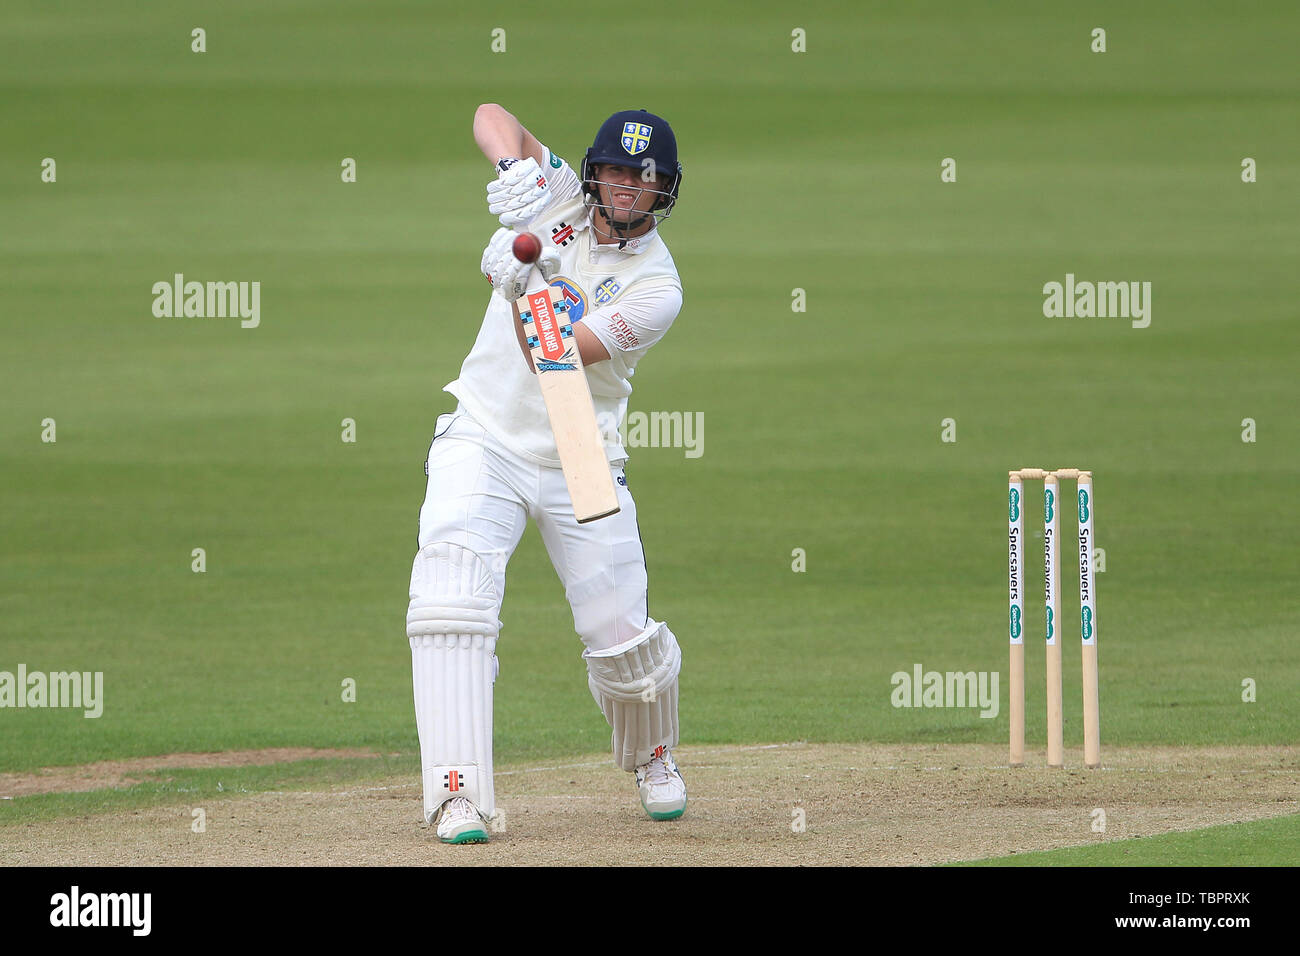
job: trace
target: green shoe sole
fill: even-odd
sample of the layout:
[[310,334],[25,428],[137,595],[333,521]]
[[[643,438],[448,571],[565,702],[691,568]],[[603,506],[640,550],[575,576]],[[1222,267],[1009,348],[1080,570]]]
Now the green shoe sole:
[[678,810],[663,812],[653,812],[646,810],[651,819],[659,821],[666,820],[671,820],[679,818],[684,814],[687,805],[684,803],[682,808]]
[[477,830],[472,830],[448,839],[439,838],[445,843],[451,845],[474,844],[484,844],[489,842],[488,836],[485,831]]

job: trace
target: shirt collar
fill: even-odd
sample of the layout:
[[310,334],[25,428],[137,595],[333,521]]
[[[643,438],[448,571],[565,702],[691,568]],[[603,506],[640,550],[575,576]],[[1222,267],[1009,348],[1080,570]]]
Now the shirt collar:
[[591,255],[594,256],[611,252],[619,252],[630,255],[639,255],[645,253],[653,244],[657,236],[657,224],[648,232],[643,235],[627,241],[624,245],[610,243],[602,244],[597,242],[597,236],[592,219],[594,212],[588,207],[584,227],[592,230],[591,243]]

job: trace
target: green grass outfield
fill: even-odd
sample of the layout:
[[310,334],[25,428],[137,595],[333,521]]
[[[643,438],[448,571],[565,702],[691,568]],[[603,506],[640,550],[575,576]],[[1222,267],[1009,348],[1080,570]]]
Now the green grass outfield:
[[1128,867],[1215,866],[1292,867],[1296,865],[1295,847],[1300,844],[1300,814],[1282,817],[1210,827],[1196,830],[1101,843],[1095,845],[985,859],[957,865],[963,866]]
[[[1300,462],[1295,263],[1300,257],[1300,80],[1294,70],[1295,4],[1101,3],[1071,11],[1034,4],[676,4],[653,29],[636,7],[478,13],[461,4],[288,2],[63,4],[5,1],[0,70],[0,670],[104,672],[104,715],[0,709],[0,772],[173,752],[311,745],[415,751],[404,611],[428,439],[487,301],[478,258],[495,225],[482,199],[489,172],[469,134],[476,104],[499,101],[573,164],[609,112],[643,105],[673,121],[686,170],[679,207],[664,228],[686,291],[676,326],[638,369],[631,410],[702,412],[705,454],[635,448],[628,472],[649,559],[652,609],[683,641],[681,727],[689,744],[783,741],[1005,741],[1005,469],[1022,465],[1081,465],[1095,470],[1101,693],[1104,745],[1287,744],[1300,738],[1295,484]],[[531,528],[510,566],[497,694],[496,748],[501,761],[557,757],[606,747],[561,588]],[[262,282],[262,326],[244,331],[235,320],[154,319],[150,287],[179,271],[189,278]],[[894,709],[890,674],[925,670],[1002,672],[1003,712],[984,720],[972,709]],[[1044,318],[1042,285],[1065,277],[1153,283],[1153,321]],[[1078,650],[1066,641],[1066,741],[1080,740]],[[1041,650],[1030,647],[1029,746],[1043,746]],[[1041,627],[1039,579],[1030,563],[1028,634]],[[1094,26],[1108,29],[1108,53],[1089,52]],[[342,158],[358,160],[358,183],[340,183]],[[207,53],[189,52],[193,27],[207,29]],[[1240,182],[1242,158],[1258,161],[1259,182]],[[939,182],[944,157],[957,159],[958,182]],[[57,160],[57,184],[39,181],[44,157]],[[489,51],[493,28],[507,29],[507,53]],[[340,442],[341,419],[356,419],[357,443]],[[57,420],[57,444],[40,441],[44,418]],[[793,28],[807,30],[807,53],[791,52]],[[792,289],[806,290],[807,312],[791,313]],[[202,547],[208,570],[191,573],[191,549]],[[793,549],[806,550],[807,572],[791,571]]]
[[94,815],[159,806],[215,802],[266,791],[301,791],[330,786],[357,786],[391,779],[395,773],[403,773],[418,784],[420,769],[418,751],[399,757],[325,758],[264,765],[166,769],[134,772],[131,785],[87,791],[34,794],[0,801],[0,825],[32,823],[71,817],[89,818]]

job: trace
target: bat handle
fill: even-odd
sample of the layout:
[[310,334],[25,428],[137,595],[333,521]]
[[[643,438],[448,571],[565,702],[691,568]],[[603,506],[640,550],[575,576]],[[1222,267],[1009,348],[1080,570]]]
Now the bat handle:
[[535,264],[529,269],[525,292],[526,295],[541,291],[546,290],[549,286],[539,268]]

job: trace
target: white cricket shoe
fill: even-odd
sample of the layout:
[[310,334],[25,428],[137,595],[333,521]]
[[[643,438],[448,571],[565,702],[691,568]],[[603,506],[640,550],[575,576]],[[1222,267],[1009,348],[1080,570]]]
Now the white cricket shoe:
[[463,797],[457,797],[444,802],[433,817],[438,837],[443,843],[454,844],[484,843],[488,842],[488,834],[482,817],[475,805]]
[[635,774],[643,808],[653,820],[669,820],[681,817],[685,811],[687,800],[686,786],[669,750],[665,747],[656,748],[655,755],[651,761],[636,768]]

